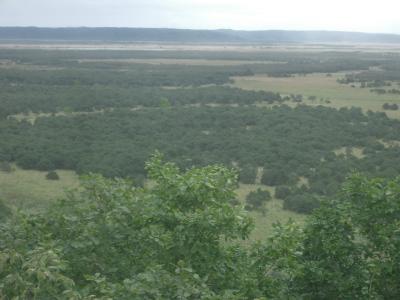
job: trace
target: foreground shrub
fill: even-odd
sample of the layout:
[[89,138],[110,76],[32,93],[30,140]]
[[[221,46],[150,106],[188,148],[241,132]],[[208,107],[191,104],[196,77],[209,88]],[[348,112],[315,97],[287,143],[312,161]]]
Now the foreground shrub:
[[6,219],[11,216],[12,212],[10,208],[0,199],[0,222],[5,220]]
[[[162,162],[160,155],[155,155],[146,165],[149,177],[155,184],[150,188],[139,188],[132,185],[131,181],[119,179],[113,180],[94,175],[86,177],[82,183],[83,192],[72,194],[42,215],[20,215],[4,228],[0,228],[0,291],[0,298],[10,299],[14,297],[45,299],[67,298],[71,291],[79,292],[81,296],[97,295],[97,297],[124,299],[210,299],[214,295],[220,295],[216,299],[222,299],[226,293],[228,299],[244,299],[234,295],[246,290],[246,271],[239,271],[242,262],[237,262],[237,256],[245,255],[245,251],[238,248],[233,252],[224,242],[247,238],[252,228],[252,222],[241,207],[231,205],[237,180],[236,173],[221,166],[211,166],[203,168],[194,168],[182,173],[174,164]],[[40,263],[40,256],[47,259],[39,268],[33,266]]]
[[0,299],[200,299],[215,300],[286,299],[400,299],[400,177],[391,181],[376,179],[371,180],[359,175],[351,176],[336,199],[322,202],[321,207],[316,209],[302,227],[292,222],[275,225],[271,237],[256,243],[247,242],[246,248],[236,240],[248,238],[252,228],[252,222],[240,206],[231,206],[237,179],[236,173],[219,165],[192,169],[182,173],[174,164],[163,162],[160,155],[156,153],[146,165],[150,179],[155,183],[150,187],[134,187],[130,180],[110,179],[95,175],[88,176],[83,180],[81,189],[53,206],[45,213],[28,215],[17,213],[0,224]]

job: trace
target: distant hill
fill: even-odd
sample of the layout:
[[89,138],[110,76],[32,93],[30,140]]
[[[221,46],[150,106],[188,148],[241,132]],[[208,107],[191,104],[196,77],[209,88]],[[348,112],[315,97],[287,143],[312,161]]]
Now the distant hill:
[[124,28],[102,27],[50,28],[28,27],[0,27],[0,40],[27,41],[57,41],[128,42],[177,42],[200,43],[400,43],[400,35],[390,34],[379,34],[352,32],[326,31],[297,31],[275,30],[256,31],[220,30],[198,30],[178,29],[148,28]]

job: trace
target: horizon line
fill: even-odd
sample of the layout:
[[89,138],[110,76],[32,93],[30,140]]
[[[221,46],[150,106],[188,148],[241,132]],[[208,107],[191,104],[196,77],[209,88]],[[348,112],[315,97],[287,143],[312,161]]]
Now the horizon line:
[[278,32],[316,32],[327,33],[331,32],[340,33],[351,33],[364,34],[387,35],[391,35],[400,36],[400,33],[384,32],[378,32],[356,31],[339,30],[323,29],[275,29],[243,29],[221,28],[203,28],[205,29],[197,28],[189,28],[167,27],[147,27],[113,26],[78,26],[48,26],[26,25],[0,25],[0,28],[26,28],[49,29],[78,29],[82,28],[91,29],[112,29],[110,28],[119,29],[137,29],[170,30],[179,30],[202,31],[224,31],[259,32],[269,32],[273,31]]

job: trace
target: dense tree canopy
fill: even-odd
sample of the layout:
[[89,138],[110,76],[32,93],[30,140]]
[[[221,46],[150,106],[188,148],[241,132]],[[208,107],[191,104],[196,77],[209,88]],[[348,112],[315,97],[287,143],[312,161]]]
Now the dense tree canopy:
[[76,112],[81,113],[121,108],[130,109],[137,109],[143,107],[161,107],[163,102],[167,101],[172,106],[183,106],[211,104],[216,105],[250,105],[258,103],[280,103],[282,100],[279,94],[262,91],[246,91],[238,88],[215,86],[185,89],[186,88],[169,89],[154,87],[123,87],[116,85],[89,85],[64,86],[54,85],[45,85],[33,84],[17,85],[1,84],[0,118],[16,114],[37,113],[71,113]]
[[[304,206],[290,203],[306,201],[310,193],[327,196],[336,194],[347,173],[357,170],[376,176],[393,177],[400,172],[400,147],[389,142],[398,140],[400,122],[388,118],[382,113],[363,114],[360,109],[336,109],[324,107],[301,106],[294,108],[283,106],[268,108],[246,107],[203,107],[147,108],[134,111],[121,109],[106,113],[38,118],[34,124],[12,120],[0,121],[0,154],[4,161],[13,161],[23,168],[50,171],[56,169],[71,169],[80,173],[97,172],[109,177],[132,177],[139,183],[145,178],[144,162],[155,149],[163,151],[168,158],[184,168],[219,163],[223,163],[228,166],[235,162],[242,171],[240,178],[244,183],[254,183],[258,167],[263,167],[262,183],[276,186],[285,185],[295,187],[302,176],[308,180],[303,188],[287,199],[285,207],[301,212],[307,212],[316,206],[316,202]],[[362,149],[362,156],[353,156],[353,148]]]

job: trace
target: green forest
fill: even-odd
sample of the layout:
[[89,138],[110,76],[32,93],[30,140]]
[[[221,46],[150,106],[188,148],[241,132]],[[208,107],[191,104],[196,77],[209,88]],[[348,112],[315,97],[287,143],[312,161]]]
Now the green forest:
[[[56,169],[71,169],[83,174],[94,172],[110,177],[130,177],[140,184],[145,177],[144,162],[155,149],[162,151],[168,158],[184,168],[220,163],[230,166],[233,162],[241,170],[240,181],[244,183],[255,183],[257,167],[263,167],[264,171],[261,182],[269,186],[289,186],[291,191],[285,198],[285,207],[300,212],[310,212],[316,204],[311,204],[308,198],[303,205],[303,194],[316,194],[322,196],[334,195],[347,174],[357,170],[372,176],[393,177],[400,172],[400,147],[394,146],[384,147],[384,141],[396,140],[400,131],[400,121],[388,119],[383,113],[362,114],[361,110],[356,108],[336,110],[332,108],[300,106],[294,108],[279,106],[261,110],[256,107],[244,107],[240,109],[228,107],[203,107],[181,108],[161,107],[157,109],[141,109],[136,111],[116,110],[111,112],[86,115],[45,117],[37,119],[33,125],[26,121],[6,120],[1,127],[0,142],[3,160],[16,162],[22,168],[50,171]],[[363,149],[362,157],[355,157],[351,151],[353,147]],[[301,187],[297,185],[300,177],[308,178],[308,184]],[[335,154],[335,149],[346,148],[345,153]]]
[[[273,49],[244,51],[216,50],[64,50],[4,49],[0,47],[0,179],[31,171],[6,183],[16,185],[5,194],[0,181],[0,299],[324,299],[396,299],[400,297],[400,222],[400,119],[388,112],[397,112],[400,104],[400,52],[384,51],[298,50],[278,51]],[[323,97],[297,92],[276,91],[267,85],[261,89],[238,87],[237,78],[251,80],[258,76],[279,79],[304,78],[315,75],[319,95],[324,95],[323,79],[332,78],[329,94]],[[65,172],[80,176],[79,186],[66,191],[40,190],[44,199],[26,208],[19,198],[18,189],[37,184],[27,181],[27,174],[40,174],[48,187],[63,181]],[[255,240],[252,235],[262,221],[271,217],[270,206],[279,204],[279,209],[305,220],[301,223],[283,218]],[[331,86],[338,90],[345,87],[353,91],[365,91],[374,100],[357,107],[350,102],[339,106]]]

